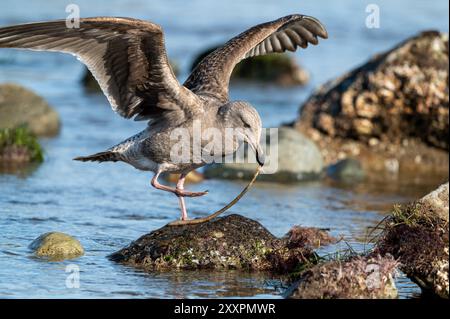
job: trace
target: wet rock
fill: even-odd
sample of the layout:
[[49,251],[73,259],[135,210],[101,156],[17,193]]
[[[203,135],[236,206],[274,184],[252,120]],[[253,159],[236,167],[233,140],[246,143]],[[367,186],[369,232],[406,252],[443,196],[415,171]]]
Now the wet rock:
[[[82,74],[81,82],[84,87],[89,91],[93,93],[96,92],[101,92],[100,86],[92,74],[87,67],[84,67],[83,76]],[[180,71],[179,65],[175,62],[173,61],[169,61],[171,67],[176,77],[177,76],[179,75]]]
[[[274,132],[268,131],[267,139],[264,140],[270,142],[269,150],[275,153],[265,157],[270,161],[266,165],[266,171],[270,171],[270,174],[261,174],[257,179],[261,181],[278,182],[294,182],[317,179],[321,176],[323,169],[323,161],[322,156],[317,146],[309,139],[302,134],[291,128],[287,127],[280,127],[278,130],[278,143],[277,152],[273,147],[275,141]],[[239,163],[219,163],[207,166],[204,172],[205,176],[209,178],[240,179],[248,180],[252,178],[256,166],[253,152],[250,151],[245,154],[244,158],[239,158]]]
[[[288,272],[316,257],[310,245],[299,236],[296,241],[288,241],[289,236],[282,239],[276,238],[259,223],[239,215],[228,215],[203,224],[171,227],[166,226],[145,235],[119,251],[109,256],[111,260],[144,269],[148,271],[161,270],[190,269],[227,269],[260,270],[279,272]],[[317,239],[309,239],[313,242],[317,242]]]
[[359,160],[348,158],[343,160],[342,160],[333,165],[330,165],[327,169],[327,175],[335,180],[340,181],[347,182],[358,181],[364,179],[365,173]]
[[449,126],[448,64],[448,35],[437,32],[425,32],[403,42],[388,52],[377,55],[360,67],[326,84],[315,92],[301,108],[301,113],[294,127],[313,139],[319,146],[327,164],[335,163],[339,160],[348,157],[360,159],[367,171],[388,171],[392,160],[398,161],[398,172],[441,171],[448,174]]
[[[195,171],[192,171],[186,176],[185,181],[188,184],[193,184],[203,182],[204,178],[203,174],[194,170]],[[162,177],[166,180],[172,183],[176,183],[178,181],[180,174],[163,174]]]
[[[240,62],[234,69],[232,75],[232,80],[256,81],[261,82],[271,82],[282,86],[303,85],[309,81],[309,74],[302,68],[297,63],[294,56],[287,54],[268,54],[270,55],[259,56],[246,59]],[[199,62],[210,53],[219,47],[213,47],[204,51],[195,58],[191,67],[191,71],[196,67]]]
[[294,226],[283,238],[287,247],[306,247],[317,248],[331,244],[336,243],[337,239],[333,237],[328,233],[328,229],[323,229],[312,227],[308,227]]
[[318,264],[303,272],[299,280],[290,287],[286,293],[287,298],[300,299],[385,299],[397,297],[397,292],[394,281],[394,277],[397,263],[392,257],[367,257],[357,256],[346,260],[334,260]]
[[447,183],[416,202],[406,205],[394,207],[393,213],[385,222],[383,226],[384,230],[382,236],[377,245],[376,252],[383,254],[390,254],[400,261],[400,268],[404,273],[421,287],[424,292],[448,299],[449,295],[449,223],[449,184]]
[[39,163],[43,161],[43,151],[36,137],[29,132],[26,128],[17,128],[15,129],[0,129],[0,171],[2,171],[16,168],[20,168],[30,163]]
[[60,124],[59,116],[48,104],[44,99],[29,90],[14,84],[0,84],[0,129],[11,128],[15,128],[23,126],[27,127],[31,133],[37,136],[52,136],[57,134],[59,130]]
[[30,245],[30,249],[32,249],[36,256],[45,257],[52,261],[61,261],[67,259],[71,259],[76,258],[82,256],[84,252],[83,248],[78,240],[71,236],[64,233],[56,232],[50,232],[42,235],[35,239]]

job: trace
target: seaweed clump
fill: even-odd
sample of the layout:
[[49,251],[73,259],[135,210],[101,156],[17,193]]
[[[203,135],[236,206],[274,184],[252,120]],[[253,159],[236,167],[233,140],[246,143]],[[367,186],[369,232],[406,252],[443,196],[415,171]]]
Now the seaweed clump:
[[384,299],[397,297],[397,292],[394,281],[395,273],[398,263],[390,256],[363,256],[354,255],[343,258],[338,258],[320,263],[308,269],[302,273],[298,281],[291,286],[286,293],[288,298],[301,299]]

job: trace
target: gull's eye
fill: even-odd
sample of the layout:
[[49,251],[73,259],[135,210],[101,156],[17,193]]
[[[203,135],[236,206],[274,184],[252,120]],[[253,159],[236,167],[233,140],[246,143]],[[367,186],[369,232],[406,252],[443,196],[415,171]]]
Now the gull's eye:
[[244,128],[251,128],[251,126],[246,122],[244,122]]

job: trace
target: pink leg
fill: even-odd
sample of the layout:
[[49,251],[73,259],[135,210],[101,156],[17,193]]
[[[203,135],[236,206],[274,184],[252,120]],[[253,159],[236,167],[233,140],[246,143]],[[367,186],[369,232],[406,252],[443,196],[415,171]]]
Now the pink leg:
[[[162,172],[157,172],[154,176],[151,181],[151,185],[157,189],[167,191],[173,193],[178,196],[181,197],[197,197],[205,195],[209,192],[208,191],[200,192],[193,192],[185,191],[182,189],[174,188],[160,184],[158,181],[158,178],[161,173]],[[183,184],[186,174],[183,174],[179,177],[183,176]]]
[[[184,198],[185,197],[177,195],[179,201],[181,212],[181,220],[187,220],[188,218],[187,211]],[[182,191],[184,190],[185,174],[181,174],[176,186],[176,188],[177,190]]]

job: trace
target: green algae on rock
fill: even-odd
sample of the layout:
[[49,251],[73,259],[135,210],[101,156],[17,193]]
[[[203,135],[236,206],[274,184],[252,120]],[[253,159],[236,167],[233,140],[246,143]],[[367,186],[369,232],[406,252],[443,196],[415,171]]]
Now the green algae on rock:
[[[302,68],[297,63],[294,56],[286,53],[281,54],[270,54],[248,58],[243,60],[235,66],[232,72],[231,79],[234,80],[250,81],[265,82],[271,82],[282,86],[305,85],[309,80],[309,74]],[[216,46],[203,51],[195,58],[191,66],[191,71],[196,67],[199,62],[218,47]]]
[[30,132],[37,136],[54,136],[59,132],[60,122],[58,114],[54,111],[44,99],[33,92],[21,86],[14,84],[0,84],[0,129],[12,129],[20,127],[27,127]]
[[300,299],[388,299],[397,297],[397,291],[395,286],[394,279],[397,263],[392,257],[368,256],[354,256],[346,260],[333,260],[326,262],[320,263],[303,272],[299,280],[292,285],[286,292],[287,298]]
[[80,242],[75,238],[71,236],[64,233],[58,232],[50,232],[42,235],[37,238],[30,244],[29,248],[33,251],[36,256],[40,257],[44,257],[51,261],[59,261],[76,258],[81,256],[84,254],[84,250]]
[[30,133],[28,129],[23,127],[12,129],[0,129],[0,166],[19,166],[33,162],[43,162],[43,151],[36,137]]
[[[266,159],[265,170],[271,170],[271,174],[260,174],[257,180],[262,181],[284,183],[293,183],[301,181],[315,180],[321,177],[323,170],[323,160],[319,149],[310,139],[297,131],[289,127],[279,127],[276,131],[272,130],[268,130],[266,136],[262,137],[261,145],[267,145],[265,152],[270,151]],[[248,152],[238,152],[235,163],[216,163],[205,167],[204,173],[207,178],[235,179],[250,180],[254,173],[256,160],[254,152],[246,150]]]
[[109,256],[111,260],[144,269],[148,271],[184,269],[214,269],[219,270],[230,269],[270,271],[284,273],[294,270],[299,264],[308,263],[310,259],[315,260],[317,256],[309,245],[299,241],[288,246],[286,239],[279,239],[273,235],[259,223],[255,221],[236,214],[232,214],[224,217],[218,218],[210,222],[201,224],[181,226],[166,226],[145,235],[133,242],[127,247]]
[[417,283],[426,294],[430,294],[449,299],[449,223],[449,183],[443,185],[418,201],[405,205],[395,207],[392,213],[383,224],[383,231],[375,251],[380,254],[391,254],[400,261],[400,269],[412,280]]

